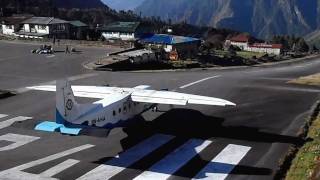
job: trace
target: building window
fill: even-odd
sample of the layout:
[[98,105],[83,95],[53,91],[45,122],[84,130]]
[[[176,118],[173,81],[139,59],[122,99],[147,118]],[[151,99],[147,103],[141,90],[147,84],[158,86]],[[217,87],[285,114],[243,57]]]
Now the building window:
[[56,25],[55,26],[55,30],[58,31],[65,31],[66,28],[64,24],[58,24]]
[[44,25],[39,25],[39,30],[46,30],[46,26]]
[[121,108],[119,108],[118,112],[121,113]]
[[11,25],[6,25],[6,27],[5,25],[6,29],[13,29],[13,26]]
[[117,115],[116,114],[116,111],[113,111],[113,116]]

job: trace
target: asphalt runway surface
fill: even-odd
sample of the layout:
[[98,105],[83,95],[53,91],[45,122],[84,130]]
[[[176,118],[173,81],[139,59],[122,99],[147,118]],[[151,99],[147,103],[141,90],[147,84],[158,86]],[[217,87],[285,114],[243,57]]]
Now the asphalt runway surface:
[[[289,80],[319,72],[320,59],[309,60],[287,65],[264,67],[256,67],[222,70],[199,70],[175,72],[98,72],[84,69],[81,63],[101,57],[118,49],[92,48],[78,48],[82,53],[72,54],[57,53],[53,56],[31,54],[30,51],[39,45],[12,43],[0,41],[0,89],[9,89],[19,92],[16,96],[0,100],[0,179],[192,179],[273,179],[280,160],[284,157],[290,146],[303,142],[297,136],[306,119],[311,112],[311,107],[317,102],[320,89],[316,87],[288,84]],[[133,87],[139,85],[150,85],[155,89],[167,88],[175,91],[227,99],[237,104],[237,107],[187,106],[159,106],[161,112],[147,112],[138,117],[128,126],[111,130],[109,134],[105,130],[87,132],[79,136],[70,136],[57,133],[48,133],[33,130],[34,126],[41,121],[55,119],[55,94],[51,92],[30,91],[25,87],[44,84],[55,84],[55,80],[69,78],[73,85],[106,85],[122,87]],[[77,98],[80,103],[95,101],[91,99]]]

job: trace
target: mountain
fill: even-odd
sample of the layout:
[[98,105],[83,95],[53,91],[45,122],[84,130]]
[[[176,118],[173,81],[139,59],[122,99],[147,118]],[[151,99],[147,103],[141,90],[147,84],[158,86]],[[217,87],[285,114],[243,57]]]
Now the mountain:
[[126,12],[119,13],[111,9],[106,5],[99,0],[0,0],[0,7],[3,11],[3,16],[10,16],[13,14],[32,14],[36,16],[42,16],[55,17],[60,18],[66,20],[80,20],[92,26],[96,26],[98,24],[107,24],[111,22],[119,20],[126,21],[134,21],[138,18],[131,13],[124,13]]
[[135,9],[135,13],[140,13],[144,16],[158,16],[165,21],[170,19],[174,22],[178,22],[185,21],[194,25],[211,26],[221,28],[228,28],[240,31],[248,32],[260,38],[267,38],[277,34],[292,34],[301,36],[310,33],[320,27],[320,0],[235,0],[147,0]]
[[53,2],[56,7],[65,8],[78,8],[82,9],[93,8],[99,8],[106,7],[106,5],[99,0],[53,0]]
[[102,0],[103,2],[111,8],[119,11],[120,10],[133,10],[142,4],[145,0]]

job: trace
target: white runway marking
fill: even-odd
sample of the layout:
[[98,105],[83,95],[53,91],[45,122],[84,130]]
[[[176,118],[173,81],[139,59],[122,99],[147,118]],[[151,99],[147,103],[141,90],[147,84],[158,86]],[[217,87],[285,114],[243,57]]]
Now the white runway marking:
[[174,173],[178,170],[190,160],[204,149],[210,144],[213,142],[211,141],[206,141],[194,139],[192,139],[180,147],[160,161],[152,166],[152,167],[134,179],[137,180],[146,180],[150,179],[155,180],[163,180],[168,178]]
[[0,122],[0,129],[2,129],[10,126],[14,123],[19,121],[23,121],[27,120],[32,119],[32,117],[28,117],[21,116],[13,118]]
[[0,114],[0,119],[3,118],[7,117],[9,115],[4,114]]
[[[31,180],[38,179],[36,180],[52,179],[56,179],[54,178],[50,178],[41,176],[41,174],[35,174],[24,172],[22,171],[29,168],[55,160],[72,154],[88,149],[94,147],[94,145],[88,144],[77,147],[55,154],[46,157],[38,160],[32,161],[28,163],[18,166],[12,168],[4,171],[0,172],[0,176],[2,179],[6,179],[10,180],[13,179],[17,180],[22,178],[21,177],[26,180]],[[57,168],[54,169],[58,170]]]
[[0,151],[6,151],[18,148],[19,147],[32,142],[36,140],[40,139],[40,137],[31,136],[15,134],[10,133],[8,134],[7,134],[0,136],[0,141],[9,141],[13,143],[7,146],[3,147],[0,148]]
[[249,151],[251,147],[236,145],[234,145],[230,144],[219,153],[215,158],[211,160],[212,161],[196,175],[194,179],[208,179],[220,180],[224,180],[233,169],[245,156]]
[[88,179],[93,180],[103,180],[108,179],[112,177],[125,169],[150,153],[168,142],[174,138],[173,136],[158,134],[157,134],[133,147],[126,151],[120,154],[119,157],[116,157],[106,162],[105,164],[101,165],[82,176],[82,177],[78,178],[78,180],[84,180]]
[[79,160],[69,159],[65,161],[45,171],[38,175],[40,175],[46,177],[51,177],[71,167],[80,162]]
[[214,76],[202,79],[188,84],[181,86],[180,89],[183,89],[194,85],[208,80],[215,78],[222,77],[219,75],[215,76]]

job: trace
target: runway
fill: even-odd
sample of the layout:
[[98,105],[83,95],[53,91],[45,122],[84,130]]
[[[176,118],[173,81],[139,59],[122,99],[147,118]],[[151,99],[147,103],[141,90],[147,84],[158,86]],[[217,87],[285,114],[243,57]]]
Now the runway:
[[[203,179],[272,179],[278,167],[279,162],[286,154],[290,145],[298,144],[302,142],[297,136],[311,110],[312,105],[318,100],[320,88],[309,86],[289,84],[287,82],[298,77],[318,73],[320,66],[320,59],[310,60],[292,64],[266,67],[254,67],[225,70],[204,70],[177,72],[136,73],[132,72],[98,72],[84,69],[81,64],[92,59],[102,57],[116,49],[90,48],[81,48],[81,53],[68,55],[61,52],[50,58],[43,55],[30,55],[30,50],[37,46],[0,41],[0,89],[16,90],[18,95],[0,100],[0,163],[0,176],[11,180],[20,177],[32,179]],[[55,106],[55,94],[51,92],[28,91],[25,87],[46,84],[55,84],[55,81],[63,78],[70,78],[72,85],[106,85],[122,87],[134,87],[138,85],[150,85],[155,89],[165,88],[182,92],[226,99],[236,103],[237,107],[187,106],[159,106],[161,112],[146,112],[134,122],[126,127],[113,129],[108,136],[106,131],[92,132],[79,136],[68,136],[57,133],[48,133],[32,130],[39,121],[54,120]],[[79,102],[92,102],[92,99],[78,98]],[[14,53],[8,53],[10,49],[15,49]]]

